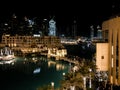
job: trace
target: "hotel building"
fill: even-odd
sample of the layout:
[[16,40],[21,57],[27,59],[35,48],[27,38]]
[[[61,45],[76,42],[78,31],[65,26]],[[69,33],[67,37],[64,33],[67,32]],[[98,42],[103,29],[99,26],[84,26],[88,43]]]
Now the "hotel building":
[[48,46],[53,45],[51,46],[58,45],[60,44],[60,38],[55,36],[41,36],[41,37],[36,35],[32,36],[18,36],[20,35],[11,36],[7,34],[3,34],[2,36],[1,47],[3,46],[4,48],[4,46],[15,47],[29,47],[43,45]]
[[103,36],[104,40],[108,42],[108,51],[109,49],[108,54],[108,62],[110,62],[106,65],[108,65],[109,77],[109,79],[111,83],[116,85],[120,85],[120,17],[118,16],[111,18],[110,19],[103,22],[102,24]]
[[14,50],[19,51],[21,51],[23,53],[32,53],[36,52],[47,51],[46,55],[47,54],[51,54],[52,51],[50,50],[55,49],[56,56],[58,56],[62,57],[66,55],[67,55],[67,51],[66,50],[61,43],[61,41],[59,37],[53,36],[41,36],[37,35],[31,36],[18,36],[20,35],[11,36],[8,34],[3,34],[2,36],[2,40],[0,44],[0,46],[1,48],[7,46]]

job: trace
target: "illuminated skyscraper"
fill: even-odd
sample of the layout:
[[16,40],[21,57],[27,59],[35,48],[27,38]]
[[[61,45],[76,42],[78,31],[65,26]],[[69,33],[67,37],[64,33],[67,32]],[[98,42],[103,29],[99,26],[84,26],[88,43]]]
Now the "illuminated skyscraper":
[[52,18],[49,22],[49,36],[56,36],[56,23]]
[[91,31],[90,32],[90,37],[92,41],[94,37],[94,30],[93,26],[94,25],[90,26]]
[[102,39],[102,31],[99,25],[97,27],[98,31],[97,29],[97,37],[98,39]]

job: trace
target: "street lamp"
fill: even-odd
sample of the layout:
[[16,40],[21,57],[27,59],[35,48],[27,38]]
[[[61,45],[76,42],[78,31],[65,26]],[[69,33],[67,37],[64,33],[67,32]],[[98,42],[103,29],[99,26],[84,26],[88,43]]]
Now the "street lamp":
[[62,74],[65,81],[65,73],[63,71],[63,74]]
[[101,79],[101,75],[99,70],[97,76],[98,76],[98,80],[100,83]]
[[63,76],[65,76],[65,73],[63,71]]
[[71,85],[70,88],[70,90],[75,90],[75,86],[73,85]]
[[54,82],[51,82],[52,90],[54,90]]
[[83,77],[84,85],[84,90],[86,90],[86,77]]
[[90,67],[89,72],[90,70],[90,75],[89,79],[90,77],[89,82],[89,88],[91,88],[92,87],[91,82],[91,73],[92,69]]

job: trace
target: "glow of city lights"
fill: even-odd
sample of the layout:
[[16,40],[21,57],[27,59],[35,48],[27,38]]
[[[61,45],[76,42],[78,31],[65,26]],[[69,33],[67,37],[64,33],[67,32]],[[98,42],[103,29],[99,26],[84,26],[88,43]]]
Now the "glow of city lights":
[[4,25],[7,26],[9,24],[5,23]]

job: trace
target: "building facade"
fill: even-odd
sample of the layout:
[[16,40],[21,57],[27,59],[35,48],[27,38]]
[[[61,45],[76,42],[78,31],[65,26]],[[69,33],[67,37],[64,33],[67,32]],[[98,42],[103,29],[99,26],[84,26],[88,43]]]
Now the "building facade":
[[109,58],[108,56],[109,64],[108,62],[109,68],[109,79],[111,83],[117,85],[117,84],[120,85],[120,17],[117,16],[115,17],[105,21],[102,23],[103,37],[105,41],[108,41],[109,45],[109,49],[108,53],[109,52],[108,54]]
[[23,55],[33,53],[40,53],[44,55],[52,55],[58,59],[61,57],[65,57],[67,55],[67,51],[61,43],[60,38],[55,36],[36,36],[38,35],[32,36],[18,36],[20,35],[10,36],[9,34],[6,34],[2,35],[2,40],[0,44],[0,48],[6,47],[6,46],[11,48],[11,49],[15,51],[19,51],[22,52]]
[[60,39],[59,37],[51,36],[19,36],[21,35],[10,36],[9,34],[5,34],[3,35],[2,36],[1,47],[3,44],[3,48],[4,46],[15,47],[30,47],[34,45],[42,45],[40,44],[48,46],[50,45],[54,45],[52,46],[61,44]]
[[14,50],[19,50],[23,52],[24,53],[28,53],[44,51],[48,49],[48,47],[55,47],[62,46],[60,40],[60,38],[59,37],[51,36],[38,36],[40,37],[36,36],[18,36],[20,35],[10,36],[9,34],[6,34],[2,35],[2,40],[0,44],[0,46],[1,48],[7,46]]
[[97,71],[101,71],[104,72],[108,71],[108,64],[109,66],[108,61],[108,43],[96,43],[96,61]]

